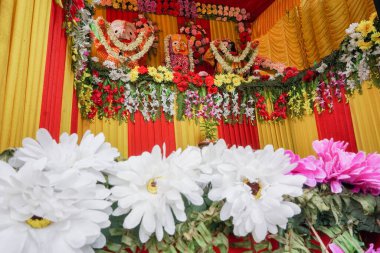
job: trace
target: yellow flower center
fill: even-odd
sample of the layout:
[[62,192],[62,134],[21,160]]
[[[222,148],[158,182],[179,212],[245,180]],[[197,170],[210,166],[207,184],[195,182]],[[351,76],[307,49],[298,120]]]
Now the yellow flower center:
[[246,177],[243,181],[244,184],[248,185],[251,189],[252,194],[255,199],[260,199],[262,195],[261,193],[262,191],[262,184],[259,182],[250,182]]
[[44,228],[48,226],[52,223],[50,220],[36,216],[34,216],[27,220],[26,219],[26,223],[31,227],[35,229],[39,229]]
[[146,188],[147,186],[147,191],[152,194],[157,194],[158,189],[157,185],[156,178],[154,178],[150,179],[147,183]]

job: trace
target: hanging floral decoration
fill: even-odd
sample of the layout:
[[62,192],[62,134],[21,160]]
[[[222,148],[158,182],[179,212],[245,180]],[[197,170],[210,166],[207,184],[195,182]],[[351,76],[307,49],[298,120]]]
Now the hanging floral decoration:
[[[103,134],[94,135],[86,131],[79,144],[77,134],[61,134],[59,142],[55,141],[45,129],[39,129],[36,139],[29,138],[23,139],[23,146],[4,155],[0,153],[0,216],[4,218],[0,231],[0,251],[19,253],[31,251],[38,252],[138,252],[142,249],[149,251],[203,252],[226,251],[230,246],[227,237],[230,233],[240,237],[239,247],[276,250],[267,238],[279,242],[279,252],[290,248],[319,249],[326,247],[349,252],[375,252],[374,245],[364,246],[360,239],[360,231],[380,233],[378,223],[380,190],[380,155],[348,152],[346,143],[326,139],[312,142],[317,156],[301,158],[290,150],[274,149],[270,144],[256,151],[249,147],[228,147],[223,139],[202,148],[192,147],[166,154],[165,147],[154,146],[152,151],[120,160],[118,151],[106,142]],[[330,237],[329,245],[324,246],[321,237],[322,233]],[[186,90],[190,98],[197,100],[196,91]],[[236,93],[229,93],[231,100],[235,99]],[[140,72],[150,72],[141,67]],[[317,241],[319,246],[310,242]]]
[[[339,49],[317,63],[311,68],[302,71],[257,56],[257,49],[254,42],[247,42],[247,47],[238,55],[231,54],[224,43],[210,42],[211,49],[215,52],[218,61],[224,68],[226,73],[207,78],[209,85],[205,85],[207,75],[203,73],[192,73],[188,76],[181,74],[181,70],[176,68],[160,71],[156,68],[145,67],[151,74],[140,72],[144,66],[137,66],[130,69],[118,66],[112,61],[101,62],[97,57],[91,57],[93,5],[86,1],[67,1],[64,6],[66,13],[66,32],[72,42],[72,55],[75,86],[78,98],[79,107],[82,117],[89,119],[100,118],[110,118],[122,121],[133,119],[135,111],[142,111],[146,120],[156,120],[163,110],[167,120],[172,120],[174,113],[179,120],[188,116],[213,117],[216,121],[220,118],[229,123],[238,122],[246,118],[253,120],[257,111],[259,120],[277,120],[289,117],[300,117],[314,112],[333,111],[335,99],[343,102],[356,91],[360,92],[362,81],[371,80],[374,86],[380,87],[380,79],[378,73],[378,66],[380,52],[377,34],[380,29],[379,19],[374,16],[357,24],[352,24],[347,30],[347,36]],[[136,23],[137,30],[139,34],[145,25],[151,27],[155,25],[140,15]],[[263,100],[254,94],[262,94],[272,102],[275,114],[269,113]],[[234,74],[231,65],[238,62],[245,66]],[[157,28],[151,28],[156,32],[149,35],[153,45],[157,39]],[[136,42],[118,46],[126,50],[134,47]],[[188,89],[193,93],[195,100],[185,99]],[[199,110],[206,101],[212,105],[203,112]],[[210,109],[216,105],[221,106],[222,111]],[[189,57],[190,65],[193,66],[193,57]],[[178,106],[174,109],[174,97]],[[243,72],[248,74],[244,77],[240,76]],[[281,94],[286,94],[282,98],[278,100]],[[153,92],[154,96],[150,96],[148,92]],[[120,44],[113,38],[114,43]],[[137,33],[136,40],[140,40]],[[137,56],[141,57],[141,50]]]
[[207,50],[209,42],[209,39],[206,32],[200,25],[196,25],[194,22],[190,21],[180,28],[180,33],[184,34],[187,36],[188,40],[192,40],[193,44],[192,48],[193,52],[194,64],[199,64],[203,61],[203,56]]
[[160,31],[156,23],[155,23],[144,15],[145,14],[139,14],[137,19],[134,20],[134,22],[136,29],[136,33],[140,35],[142,32],[148,28],[152,31],[155,37],[151,48],[148,52],[149,53],[157,54],[157,50],[159,41],[159,33]]
[[241,22],[237,23],[237,29],[239,36],[240,47],[243,51],[246,48],[247,44],[247,43],[251,41],[252,30],[251,29],[251,23],[245,22]]
[[[228,73],[236,72],[238,74],[244,74],[252,69],[253,64],[254,66],[255,59],[258,53],[258,47],[257,49],[258,43],[256,42],[248,42],[246,48],[242,51],[240,55],[236,56],[232,55],[231,53],[223,42],[217,40],[210,43],[210,47],[217,61],[222,67],[223,70]],[[246,63],[243,67],[236,70],[232,67],[232,63],[241,63],[246,60],[248,61]],[[223,53],[223,55],[220,54]]]

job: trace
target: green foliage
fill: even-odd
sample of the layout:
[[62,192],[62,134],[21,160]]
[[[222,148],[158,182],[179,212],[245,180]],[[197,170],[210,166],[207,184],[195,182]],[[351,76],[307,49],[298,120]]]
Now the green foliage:
[[216,134],[217,132],[217,126],[219,125],[218,122],[211,120],[204,120],[204,121],[200,123],[201,132],[203,133],[206,140],[216,140],[217,138]]

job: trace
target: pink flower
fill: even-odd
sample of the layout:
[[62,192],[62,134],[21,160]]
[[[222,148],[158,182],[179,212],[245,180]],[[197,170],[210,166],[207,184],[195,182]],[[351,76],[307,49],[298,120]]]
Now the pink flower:
[[242,15],[238,14],[237,16],[236,14],[236,19],[237,21],[241,21],[243,19]]
[[295,175],[302,175],[306,177],[307,179],[305,183],[307,185],[311,187],[315,187],[317,183],[319,183],[323,182],[326,176],[326,174],[322,166],[323,165],[321,160],[317,159],[313,156],[306,157],[301,159],[299,156],[294,154],[291,150],[288,150],[284,153],[287,154],[291,159],[291,163],[297,163],[297,167],[294,168],[290,173],[290,174]]
[[240,11],[242,15],[245,15],[247,12],[245,8],[242,8]]
[[218,13],[219,16],[223,15],[223,10],[221,9],[219,9],[217,13]]
[[227,21],[227,17],[223,17],[222,20],[223,21]]
[[380,248],[377,248],[375,251],[374,246],[374,244],[370,244],[370,248],[364,253],[380,253]]
[[228,17],[229,16],[230,17],[234,17],[234,12],[233,11],[229,11]]
[[328,246],[330,249],[332,253],[345,253],[340,247],[333,243],[329,244]]
[[192,29],[191,33],[192,33],[193,36],[196,36],[197,34],[197,30],[196,29]]
[[202,45],[201,41],[197,40],[195,43],[196,48],[197,47],[200,47]]
[[342,190],[342,183],[346,183],[355,187],[353,191],[359,191],[368,192],[375,195],[380,194],[380,155],[375,153],[367,155],[363,152],[354,153],[346,151],[348,144],[344,142],[335,142],[332,140],[325,140],[313,142],[313,147],[323,163],[323,168],[326,174],[325,183],[330,183],[331,191],[335,193],[340,193]]
[[238,30],[240,34],[241,33],[244,32],[245,29],[243,28],[245,27],[239,26]]
[[185,28],[185,33],[188,34],[190,34],[190,28],[188,27]]
[[198,49],[198,52],[201,54],[203,54],[205,51],[206,50],[202,47]]

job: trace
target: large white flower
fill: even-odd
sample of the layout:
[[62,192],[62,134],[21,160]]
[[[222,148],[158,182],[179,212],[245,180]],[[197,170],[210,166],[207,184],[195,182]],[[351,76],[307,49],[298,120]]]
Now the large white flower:
[[110,199],[118,201],[118,206],[113,215],[118,215],[127,214],[123,224],[124,228],[129,229],[136,228],[140,223],[139,236],[141,241],[145,243],[154,232],[158,241],[162,240],[164,230],[169,234],[174,234],[175,230],[175,221],[174,217],[179,221],[185,221],[187,218],[185,212],[185,205],[183,197],[193,204],[200,205],[203,203],[202,190],[196,183],[201,156],[199,149],[193,148],[189,148],[180,153],[180,151],[174,152],[167,158],[161,154],[161,150],[159,146],[155,146],[151,153],[145,151],[141,156],[130,157],[127,161],[118,163],[114,168],[118,171],[116,176],[110,176],[110,184],[115,186],[111,189],[112,194]]
[[225,151],[222,156],[223,162],[218,165],[219,174],[212,175],[212,188],[209,193],[209,198],[214,201],[225,200],[221,213],[221,219],[225,220],[232,217],[234,228],[234,234],[238,236],[244,236],[251,232],[256,241],[262,241],[265,237],[268,231],[271,233],[277,233],[277,226],[285,228],[289,218],[300,212],[300,208],[293,203],[284,200],[284,195],[293,196],[298,196],[302,195],[302,187],[306,177],[301,176],[285,175],[293,169],[295,165],[290,164],[290,158],[284,154],[284,149],[279,149],[274,151],[272,146],[266,146],[263,150],[253,151],[250,147],[242,148],[244,147],[233,148]]
[[84,135],[80,144],[77,144],[78,138],[77,134],[68,135],[67,133],[63,133],[60,137],[60,142],[58,143],[54,140],[46,129],[39,129],[37,132],[37,140],[30,138],[25,138],[23,141],[23,147],[18,149],[15,153],[14,157],[10,160],[10,164],[16,167],[20,167],[25,164],[25,162],[38,160],[42,158],[47,158],[47,162],[45,170],[50,171],[64,171],[70,168],[76,169],[86,174],[94,177],[99,181],[105,182],[104,177],[101,172],[105,171],[113,166],[115,158],[119,156],[119,153],[116,148],[112,148],[110,144],[106,142],[103,134],[101,133],[95,136],[88,131]]
[[104,247],[105,239],[100,230],[110,225],[109,218],[111,202],[103,200],[111,193],[104,186],[96,184],[95,180],[82,174],[77,170],[72,169],[56,173],[48,173],[44,170],[46,166],[46,158],[39,160],[26,162],[17,172],[8,163],[0,162],[0,252],[25,253],[81,253],[94,252],[92,248]]

